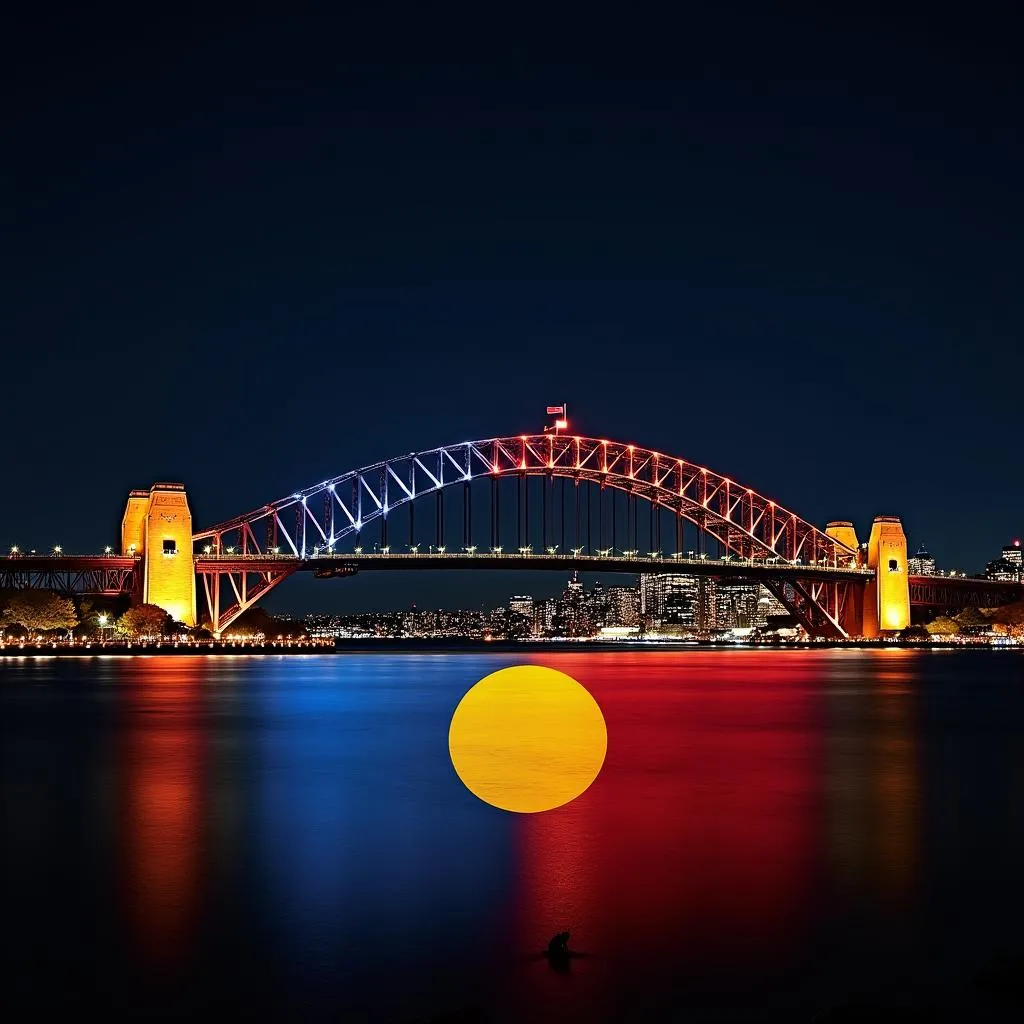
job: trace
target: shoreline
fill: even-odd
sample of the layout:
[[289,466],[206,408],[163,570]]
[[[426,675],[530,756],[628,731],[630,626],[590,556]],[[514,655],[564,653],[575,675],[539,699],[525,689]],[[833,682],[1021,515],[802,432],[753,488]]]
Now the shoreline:
[[0,660],[30,657],[50,657],[221,656],[257,655],[270,656],[364,654],[437,653],[449,654],[472,653],[554,652],[558,653],[583,652],[594,654],[604,651],[662,652],[715,651],[858,650],[871,649],[940,650],[1012,649],[1013,645],[934,643],[915,641],[898,643],[882,640],[843,641],[790,641],[775,643],[734,643],[706,640],[684,641],[572,641],[500,640],[429,638],[383,638],[375,640],[357,639],[339,639],[332,643],[287,643],[205,642],[200,644],[182,643],[64,645],[50,643],[0,646]]

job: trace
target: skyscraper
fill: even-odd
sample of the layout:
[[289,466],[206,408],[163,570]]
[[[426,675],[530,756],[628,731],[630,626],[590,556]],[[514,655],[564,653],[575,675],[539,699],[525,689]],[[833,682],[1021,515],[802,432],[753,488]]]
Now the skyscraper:
[[907,568],[908,574],[919,575],[933,575],[937,573],[935,557],[927,552],[923,544],[922,544],[914,555],[908,558],[907,563]]
[[696,577],[684,575],[646,575],[641,577],[641,608],[645,625],[649,628],[668,626],[698,628],[698,582]]

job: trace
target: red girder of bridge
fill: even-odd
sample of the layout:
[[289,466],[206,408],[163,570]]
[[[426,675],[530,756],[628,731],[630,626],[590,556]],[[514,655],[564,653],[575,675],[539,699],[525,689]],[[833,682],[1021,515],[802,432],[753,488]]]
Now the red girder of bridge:
[[938,610],[962,609],[966,607],[994,608],[1024,599],[1024,583],[964,577],[944,577],[936,575],[913,575],[908,578],[911,606],[926,607]]
[[[388,516],[397,508],[460,483],[468,485],[475,480],[543,476],[610,488],[642,499],[696,526],[737,557],[849,569],[858,566],[858,554],[766,496],[709,469],[653,450],[621,442],[551,433],[471,441],[406,455],[342,474],[195,534],[197,544],[207,540],[211,553],[226,553],[230,547],[243,555],[283,551],[300,563],[323,550],[331,551],[346,538],[355,537],[370,523],[380,519],[384,531]],[[295,569],[276,564],[257,573],[211,563],[200,569],[212,624],[218,632]],[[846,581],[817,579],[814,583],[765,581],[812,633],[842,637],[843,606],[850,588]],[[220,610],[221,579],[227,575],[234,604]]]

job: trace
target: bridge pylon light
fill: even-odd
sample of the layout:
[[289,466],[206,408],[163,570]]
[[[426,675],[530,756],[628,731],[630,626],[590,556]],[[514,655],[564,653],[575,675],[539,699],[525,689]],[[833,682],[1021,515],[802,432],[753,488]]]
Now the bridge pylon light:
[[875,577],[865,585],[863,636],[875,637],[904,629],[910,624],[910,601],[907,556],[907,543],[900,519],[893,516],[877,516],[874,521],[868,543],[868,567],[875,570]]
[[149,491],[130,491],[122,526],[122,553],[142,555],[137,574],[141,584],[136,590],[136,600],[163,608],[176,620],[193,627],[196,623],[196,584],[192,536],[192,521],[184,486],[177,483],[155,483]]
[[836,540],[858,553],[860,545],[857,537],[856,530],[853,523],[849,521],[832,521],[827,524],[825,532],[828,536]]
[[[848,636],[853,637],[861,636],[864,631],[864,601],[859,592],[856,600],[847,600],[843,607],[841,626]],[[826,535],[852,549],[857,564],[861,564],[861,551],[854,524],[849,521],[830,521],[825,528]]]

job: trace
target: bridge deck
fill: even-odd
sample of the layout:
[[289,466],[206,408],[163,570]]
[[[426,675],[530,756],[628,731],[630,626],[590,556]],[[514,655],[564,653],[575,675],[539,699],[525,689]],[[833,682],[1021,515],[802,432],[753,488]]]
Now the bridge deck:
[[671,573],[708,576],[786,579],[863,580],[874,577],[872,570],[739,559],[728,560],[543,554],[433,553],[414,554],[352,553],[316,556],[303,559],[282,555],[248,555],[232,554],[195,556],[197,571],[271,572],[309,571],[320,576],[348,575],[367,571],[464,570],[596,572],[624,574]]

